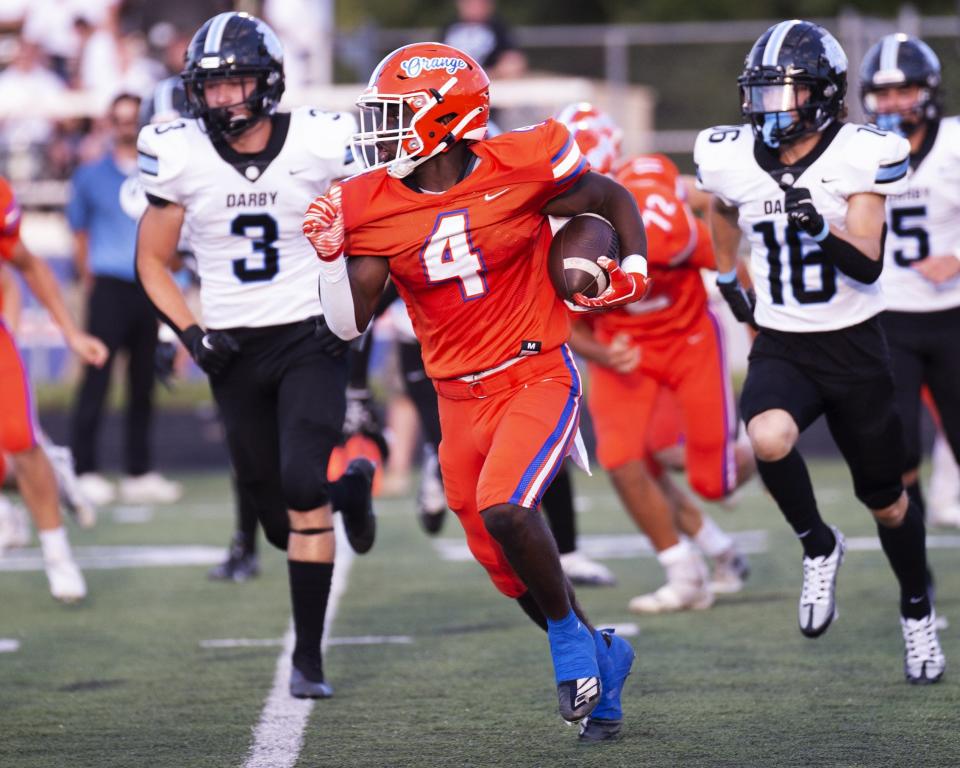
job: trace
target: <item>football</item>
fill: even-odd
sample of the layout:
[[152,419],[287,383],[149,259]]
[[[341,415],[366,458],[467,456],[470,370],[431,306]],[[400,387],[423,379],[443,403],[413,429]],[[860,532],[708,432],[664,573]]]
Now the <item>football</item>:
[[581,214],[570,219],[555,233],[548,255],[548,272],[555,291],[563,300],[570,300],[576,292],[591,298],[596,297],[608,287],[608,275],[596,262],[603,255],[617,261],[619,252],[619,242],[615,229],[603,218],[593,214]]

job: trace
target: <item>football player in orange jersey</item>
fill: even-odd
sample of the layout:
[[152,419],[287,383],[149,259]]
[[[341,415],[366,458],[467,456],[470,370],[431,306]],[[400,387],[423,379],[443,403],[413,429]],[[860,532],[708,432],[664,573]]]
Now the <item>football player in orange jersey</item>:
[[421,344],[426,373],[434,380],[439,396],[442,437],[440,460],[448,502],[465,529],[469,547],[501,592],[517,601],[548,634],[562,716],[569,722],[581,722],[581,739],[598,741],[618,735],[621,724],[620,690],[633,662],[633,650],[622,638],[591,628],[562,572],[553,537],[537,509],[541,495],[575,444],[581,399],[580,378],[566,345],[571,322],[547,275],[547,254],[551,237],[548,215],[567,216],[594,211],[610,221],[618,233],[623,262],[605,261],[611,286],[595,300],[576,294],[574,302],[589,309],[618,306],[641,298],[647,289],[644,227],[633,197],[615,181],[592,172],[566,128],[553,120],[484,140],[489,110],[489,80],[477,63],[461,51],[441,44],[422,42],[396,50],[379,63],[359,101],[363,127],[354,140],[354,153],[370,169],[338,184],[308,207],[303,229],[322,261],[320,292],[329,326],[343,339],[354,338],[366,327],[389,274],[404,300]]
[[[86,584],[73,558],[60,513],[58,490],[53,468],[38,439],[29,382],[12,334],[0,319],[0,451],[13,455],[19,490],[38,530],[45,567],[52,595],[59,600],[70,603],[86,596]],[[81,331],[66,309],[55,279],[47,264],[28,250],[20,239],[21,211],[10,185],[0,176],[0,264],[7,261],[20,272],[27,284],[61,329],[69,348],[84,361],[102,367],[109,354],[100,340]]]
[[[684,440],[685,464],[692,487],[702,496],[713,501],[725,497],[755,470],[749,446],[734,446],[737,426],[718,322],[709,313],[699,268],[713,268],[713,254],[708,233],[686,204],[687,188],[675,165],[663,155],[639,155],[616,164],[620,149],[620,131],[609,117],[589,103],[570,104],[558,114],[594,167],[616,172],[616,177],[635,195],[647,225],[654,285],[649,297],[628,307],[575,323],[571,347],[589,361],[591,384],[588,402],[596,434],[599,463],[607,470],[628,513],[650,539],[667,574],[667,583],[655,592],[632,599],[630,607],[634,612],[653,613],[710,607],[715,591],[737,591],[749,570],[733,541],[668,478],[653,451]],[[710,585],[702,557],[679,533],[688,534],[717,564],[716,577]],[[635,418],[624,421],[625,412]]]
[[[712,268],[712,247],[702,224],[694,219],[670,185],[633,183],[629,187],[644,211],[650,245],[653,291],[645,300],[619,311],[596,316],[591,332],[575,334],[575,350],[591,362],[589,404],[597,437],[599,462],[608,470],[621,498],[633,518],[649,536],[667,573],[667,585],[653,593],[631,600],[630,610],[643,613],[710,607],[713,598],[700,555],[679,537],[668,506],[659,499],[644,463],[648,458],[647,437],[661,388],[667,390],[677,402],[683,427],[686,471],[692,488],[708,500],[722,500],[755,471],[750,449],[735,446],[737,423],[730,380],[726,368],[719,324],[709,311],[699,268]],[[618,357],[633,353],[633,366],[618,364]],[[623,430],[625,412],[630,414],[631,430]]]

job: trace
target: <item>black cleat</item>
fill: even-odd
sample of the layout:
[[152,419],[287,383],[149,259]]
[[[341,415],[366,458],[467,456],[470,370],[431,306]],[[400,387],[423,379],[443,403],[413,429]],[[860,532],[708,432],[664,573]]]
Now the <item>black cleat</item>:
[[237,533],[232,541],[227,559],[209,570],[207,576],[209,580],[220,581],[229,581],[241,583],[259,576],[259,567],[257,555],[244,547],[242,534]]
[[579,722],[592,713],[600,700],[601,690],[601,684],[600,677],[590,677],[561,681],[557,686],[560,716],[568,723],[574,724]]
[[344,476],[355,475],[360,476],[364,481],[364,486],[361,494],[350,499],[350,503],[339,510],[342,517],[347,538],[353,550],[358,554],[365,554],[371,549],[374,543],[376,531],[376,518],[374,514],[372,502],[372,486],[376,468],[373,462],[366,458],[361,457],[351,460],[344,472]]
[[324,699],[332,697],[333,693],[332,687],[327,683],[323,681],[311,681],[295,666],[293,665],[290,678],[289,688],[290,695],[295,698]]
[[606,719],[589,716],[580,722],[579,740],[583,742],[598,742],[618,739],[620,735],[622,727],[622,719]]

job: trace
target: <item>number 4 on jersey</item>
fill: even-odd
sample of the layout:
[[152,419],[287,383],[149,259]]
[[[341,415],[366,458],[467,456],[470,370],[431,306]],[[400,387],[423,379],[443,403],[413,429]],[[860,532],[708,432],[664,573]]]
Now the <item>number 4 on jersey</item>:
[[439,214],[433,231],[425,242],[420,254],[428,282],[435,283],[458,280],[463,299],[467,301],[483,296],[488,291],[484,275],[486,271],[480,251],[473,247],[469,234],[469,220],[466,210]]

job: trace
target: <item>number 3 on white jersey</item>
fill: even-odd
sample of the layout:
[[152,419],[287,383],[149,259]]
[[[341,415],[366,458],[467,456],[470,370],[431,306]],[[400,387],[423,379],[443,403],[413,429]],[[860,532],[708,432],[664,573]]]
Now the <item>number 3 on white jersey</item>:
[[473,247],[469,235],[469,223],[466,210],[439,214],[433,231],[427,239],[419,255],[429,283],[438,283],[459,279],[462,298],[467,301],[483,296],[488,291],[484,275],[486,271],[480,251]]

